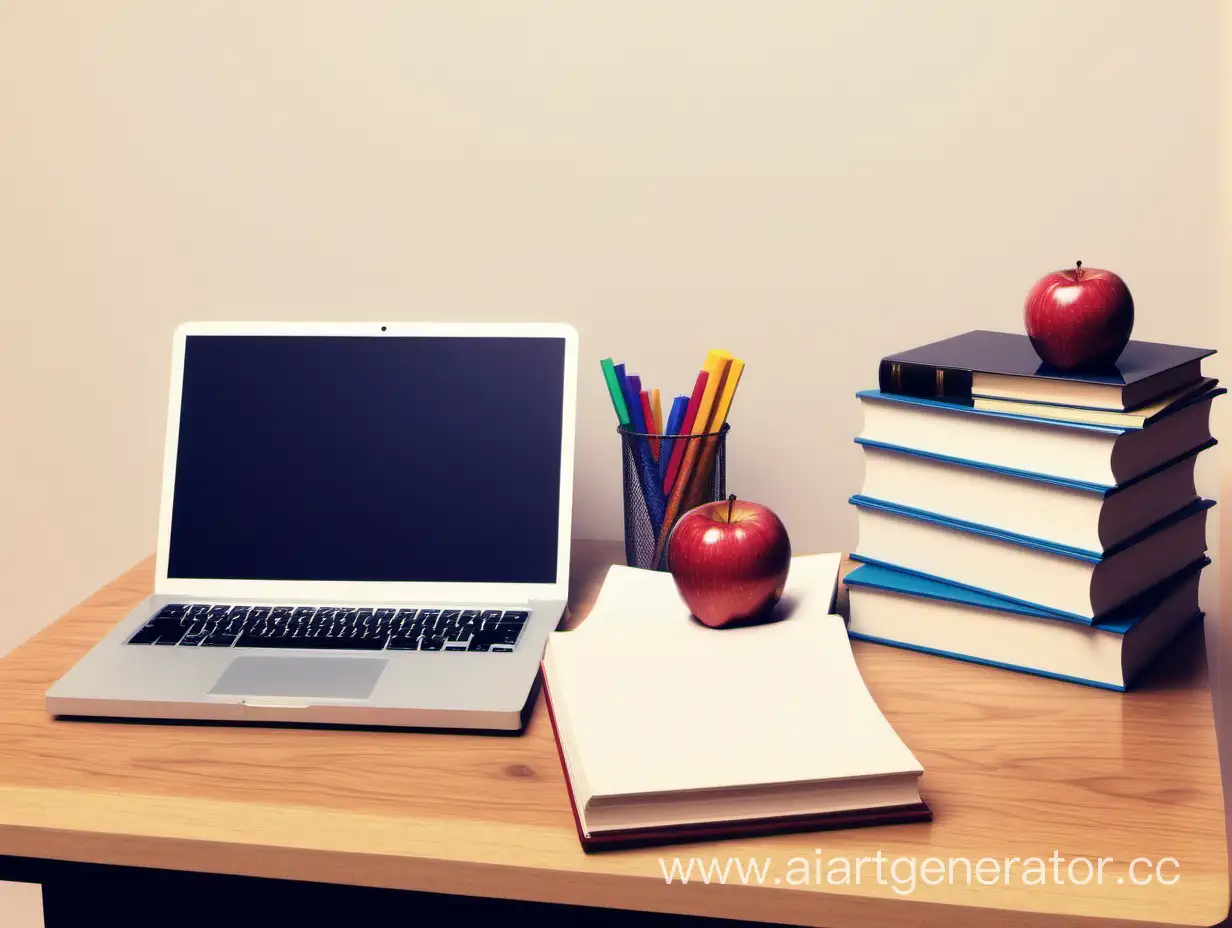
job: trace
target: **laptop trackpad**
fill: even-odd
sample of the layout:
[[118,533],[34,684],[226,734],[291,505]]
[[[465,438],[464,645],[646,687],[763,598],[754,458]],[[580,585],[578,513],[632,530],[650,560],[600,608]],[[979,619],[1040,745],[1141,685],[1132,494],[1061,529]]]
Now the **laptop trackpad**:
[[251,655],[234,659],[209,692],[213,695],[329,698],[334,699],[364,699],[370,696],[388,660],[378,658],[263,656]]

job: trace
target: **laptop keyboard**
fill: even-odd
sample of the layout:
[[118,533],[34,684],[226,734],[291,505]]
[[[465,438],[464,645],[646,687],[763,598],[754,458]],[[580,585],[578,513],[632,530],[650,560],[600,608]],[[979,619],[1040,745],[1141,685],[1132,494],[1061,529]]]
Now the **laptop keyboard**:
[[448,651],[513,652],[530,613],[498,609],[370,608],[331,606],[254,606],[191,604],[167,604],[129,639],[128,644],[157,646],[369,651]]

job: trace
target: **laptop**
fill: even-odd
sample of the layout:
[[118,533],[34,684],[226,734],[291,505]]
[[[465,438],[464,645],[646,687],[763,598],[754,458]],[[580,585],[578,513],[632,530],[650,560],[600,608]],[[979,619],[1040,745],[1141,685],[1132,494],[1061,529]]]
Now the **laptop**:
[[546,324],[317,324],[193,323],[175,332],[153,596],[144,600],[45,694],[48,711],[60,717],[376,726],[520,732],[528,721],[545,640],[563,616],[568,591],[578,336],[570,326]]

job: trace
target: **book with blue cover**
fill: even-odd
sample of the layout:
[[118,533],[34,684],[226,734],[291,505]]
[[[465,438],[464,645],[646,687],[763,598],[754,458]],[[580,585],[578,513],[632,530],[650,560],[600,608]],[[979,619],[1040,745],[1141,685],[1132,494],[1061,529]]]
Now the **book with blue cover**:
[[928,399],[868,391],[857,393],[864,411],[864,425],[857,441],[896,447],[1048,477],[1111,488],[1133,480],[1187,454],[1214,445],[1210,429],[1210,409],[1214,398],[1227,391],[1218,388],[1173,405],[1164,415],[1143,429],[1073,422],[988,410]]
[[1195,475],[1196,449],[1163,466],[1116,487],[1053,477],[859,439],[864,455],[864,484],[859,495],[965,522],[975,523],[1065,546],[1100,553],[1111,550],[1198,499]]
[[1199,499],[1105,552],[1086,550],[963,520],[954,519],[857,494],[849,500],[858,510],[859,540],[852,559],[897,568],[923,576],[1023,603],[1091,625],[1125,603],[1206,554],[1206,518],[1213,501]]
[[1215,350],[1131,340],[1113,367],[1094,371],[1061,371],[1043,363],[1024,334],[977,330],[884,357],[879,366],[880,391],[971,404],[974,397],[981,396],[1120,411],[1134,409],[1201,380],[1201,361]]
[[1113,690],[1126,690],[1144,667],[1187,627],[1202,620],[1198,601],[1200,573],[1211,562],[1203,556],[1155,585],[1094,626],[1072,621],[1035,607],[887,567],[866,564],[851,572],[844,580],[849,589],[850,637]]

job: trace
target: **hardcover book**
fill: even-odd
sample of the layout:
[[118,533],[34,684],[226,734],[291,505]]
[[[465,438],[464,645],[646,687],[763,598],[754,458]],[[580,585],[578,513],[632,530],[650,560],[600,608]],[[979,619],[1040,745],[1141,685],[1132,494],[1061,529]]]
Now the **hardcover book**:
[[793,558],[783,598],[767,623],[715,632],[690,617],[668,573],[611,567],[593,611],[576,630],[552,633],[543,660],[544,690],[581,845],[587,851],[698,840],[928,820],[931,814],[918,789],[922,767],[879,709],[860,677],[841,617],[831,613],[840,558],[835,554]]
[[1210,429],[1210,409],[1214,398],[1227,391],[1220,387],[1172,406],[1167,413],[1143,429],[1060,421],[1032,416],[981,410],[972,406],[873,391],[857,393],[864,410],[864,427],[857,439],[862,444],[914,450],[942,457],[993,466],[1030,474],[1110,487],[1129,482],[1187,454],[1215,445]]
[[1115,488],[1028,473],[906,449],[862,442],[866,472],[860,495],[911,509],[971,523],[985,524],[1008,532],[1087,551],[1106,553],[1198,499],[1195,477],[1196,451]]
[[1098,552],[1079,549],[857,495],[850,500],[858,509],[859,541],[852,560],[888,566],[1024,604],[1087,624],[1096,624],[1118,607],[1207,554],[1206,517],[1213,501],[1200,499],[1110,550]]
[[863,565],[848,575],[850,637],[1117,691],[1126,690],[1142,670],[1188,627],[1200,621],[1199,596],[1200,573],[1211,562],[1204,557],[1152,588],[1098,624],[1090,626],[1064,620],[1039,609],[890,568],[871,565]]
[[974,396],[972,404],[975,409],[1082,424],[1101,425],[1130,429],[1143,429],[1199,399],[1225,392],[1214,378],[1205,378],[1174,391],[1156,400],[1128,411],[1102,410],[1040,402],[1032,400],[1004,399],[985,396]]
[[978,397],[1025,401],[1093,409],[1123,411],[1135,409],[1201,381],[1201,361],[1215,350],[1130,340],[1114,367],[1098,371],[1060,371],[1041,362],[1027,335],[977,330],[882,358],[879,369],[879,383],[881,392],[970,404]]

